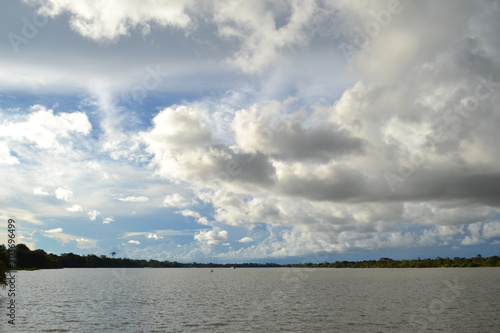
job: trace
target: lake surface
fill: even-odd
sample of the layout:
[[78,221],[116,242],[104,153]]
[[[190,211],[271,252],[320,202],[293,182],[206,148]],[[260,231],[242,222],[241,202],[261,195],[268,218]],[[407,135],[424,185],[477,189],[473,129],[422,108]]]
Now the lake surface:
[[210,273],[205,269],[166,268],[162,269],[98,269],[64,269],[60,270],[20,271],[16,283],[16,328],[8,324],[6,291],[2,291],[0,332],[255,332],[500,332],[500,268],[366,269],[219,268]]

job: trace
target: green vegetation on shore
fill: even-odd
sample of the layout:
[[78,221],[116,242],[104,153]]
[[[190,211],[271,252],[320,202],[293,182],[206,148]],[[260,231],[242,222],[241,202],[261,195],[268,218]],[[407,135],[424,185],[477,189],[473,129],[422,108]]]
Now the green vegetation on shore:
[[7,270],[8,270],[6,265],[2,258],[1,260],[0,258],[0,285],[5,285],[6,283],[6,274]]
[[431,268],[454,267],[500,267],[500,256],[482,257],[479,253],[476,257],[468,258],[456,257],[452,259],[438,257],[435,259],[426,258],[428,259],[396,260],[388,258],[381,258],[378,260],[350,261],[343,261],[316,263],[295,264],[294,267],[319,267],[342,268]]
[[[456,257],[452,259],[448,258],[399,260],[395,260],[388,258],[382,258],[378,260],[350,261],[343,261],[316,263],[290,264],[282,265],[274,263],[230,263],[226,264],[208,263],[181,263],[174,261],[166,261],[120,258],[114,258],[115,252],[111,253],[112,257],[101,255],[79,255],[71,253],[66,253],[59,255],[47,253],[42,249],[30,250],[25,244],[18,244],[15,249],[17,269],[24,270],[68,268],[126,267],[139,268],[198,267],[208,268],[223,267],[293,267],[316,268],[320,267],[341,268],[418,268],[441,267],[500,267],[500,256],[483,257],[479,255],[472,258],[462,258]],[[8,265],[8,250],[4,245],[0,245],[0,284],[5,283],[5,275]]]

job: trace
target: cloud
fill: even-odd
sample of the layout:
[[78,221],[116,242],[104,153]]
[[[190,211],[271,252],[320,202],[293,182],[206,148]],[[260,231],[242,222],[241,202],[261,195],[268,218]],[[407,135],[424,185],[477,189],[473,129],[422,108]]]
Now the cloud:
[[485,238],[490,239],[488,238],[500,237],[500,222],[496,221],[494,222],[489,222],[484,224],[483,226],[482,233]]
[[46,233],[62,233],[63,231],[63,229],[61,228],[57,228],[53,229],[43,231]]
[[178,213],[182,215],[182,216],[198,218],[201,218],[201,215],[198,213],[194,211],[186,209],[179,211],[176,212]]
[[67,202],[72,201],[74,200],[74,196],[72,190],[67,188],[59,187],[55,190],[55,195],[57,199],[62,200]]
[[129,244],[140,245],[141,244],[140,241],[134,240],[129,240],[128,242]]
[[182,208],[190,206],[191,204],[189,201],[179,194],[175,193],[176,194],[168,195],[166,196],[163,202],[163,206],[167,207],[171,207]]
[[207,218],[202,216],[198,213],[194,211],[186,209],[180,211],[176,211],[176,213],[180,214],[183,216],[187,217],[191,217],[195,218],[197,223],[205,225],[210,225],[211,223]]
[[142,133],[142,137],[148,145],[150,150],[154,152],[166,152],[170,150],[174,151],[182,149],[192,148],[209,144],[212,142],[211,133],[207,126],[207,111],[196,109],[185,106],[172,106],[161,111],[153,118],[153,129],[149,132]]
[[88,215],[90,220],[93,221],[95,221],[98,215],[100,215],[100,212],[96,210],[90,210],[89,212],[88,210]]
[[42,149],[52,149],[56,151],[66,151],[62,140],[70,140],[74,134],[78,134],[85,135],[90,133],[91,129],[91,125],[85,113],[81,112],[65,113],[54,114],[53,109],[48,109],[41,105],[34,105],[30,108],[33,112],[27,116],[25,121],[11,122],[4,122],[0,127],[0,136],[13,141],[34,143],[38,147]]
[[[465,2],[455,2],[443,3],[435,7],[430,3],[422,2],[416,3],[401,4],[401,9],[399,14],[393,16],[388,26],[380,29],[381,33],[376,34],[373,38],[368,37],[366,46],[353,60],[358,70],[361,70],[366,78],[378,80],[385,83],[397,80],[414,68],[446,49],[452,47],[457,35],[463,36],[470,25],[462,23],[473,16],[481,6],[472,6]],[[453,11],[454,15],[445,28],[439,19],[440,15]],[[419,19],[410,19],[417,13],[423,14]],[[367,10],[357,9],[358,13],[368,14]],[[430,32],[440,26],[439,34]],[[429,29],[423,29],[420,25],[423,21]],[[377,2],[377,6],[383,5],[383,2]],[[372,17],[366,21],[374,21]],[[437,14],[435,16],[429,13]]]
[[237,241],[241,243],[246,243],[253,242],[253,239],[250,237],[244,237],[239,240]]
[[96,248],[97,246],[97,241],[96,239],[86,238],[70,234],[68,234],[60,232],[53,232],[49,233],[44,233],[44,237],[55,239],[59,241],[63,244],[67,244],[70,242],[75,242],[77,247],[80,249],[89,249]]
[[77,244],[77,247],[81,249],[89,249],[97,247],[97,241],[94,239],[89,239],[81,237],[80,238],[76,238],[75,240]]
[[[479,222],[477,223],[473,223],[468,225],[466,229],[469,231],[470,235],[465,236],[465,237],[461,242],[462,245],[477,245],[485,243],[485,239],[496,237],[500,236],[499,230],[497,230],[500,223],[496,222],[492,222],[484,223]],[[483,233],[486,231],[486,234]]]
[[83,209],[80,205],[76,204],[74,204],[70,207],[66,208],[67,211],[72,212],[82,212],[83,210]]
[[[237,3],[231,2],[220,2],[214,18],[218,25],[218,34],[222,37],[233,40],[237,40],[241,43],[241,47],[228,62],[249,73],[259,73],[265,68],[281,59],[283,52],[298,46],[305,46],[308,41],[307,27],[318,18],[315,2],[308,2],[294,1],[274,3],[259,1],[248,2],[242,1]],[[280,26],[278,16],[285,24]]]
[[466,246],[483,244],[484,242],[485,241],[478,238],[479,237],[471,236],[467,236],[461,241],[461,245],[466,245]]
[[87,38],[99,41],[113,41],[118,39],[119,37],[128,35],[130,30],[138,28],[145,34],[149,33],[151,25],[184,28],[190,26],[191,20],[185,12],[185,4],[174,1],[164,1],[160,7],[155,1],[129,1],[125,3],[109,3],[105,1],[99,1],[99,5],[90,0],[85,0],[77,5],[70,1],[57,1],[53,0],[49,1],[28,0],[29,3],[39,5],[39,13],[53,17],[68,13],[70,18],[70,25],[72,29]]
[[198,241],[199,242],[214,245],[224,245],[224,243],[227,239],[227,231],[225,230],[201,230],[194,235],[194,239]]
[[313,29],[315,24],[325,18],[324,11],[314,2],[289,1],[271,2],[264,1],[246,2],[202,2],[188,1],[180,3],[175,1],[164,1],[160,3],[152,1],[129,1],[125,3],[114,3],[100,2],[98,7],[93,0],[85,0],[76,5],[70,1],[58,1],[24,0],[38,8],[39,13],[53,18],[66,13],[69,17],[69,24],[72,29],[83,37],[100,42],[114,42],[137,31],[144,35],[167,28],[172,31],[180,31],[187,35],[195,33],[200,29],[209,30],[211,39],[218,39],[218,43],[224,42],[238,45],[236,50],[226,61],[247,73],[260,73],[270,65],[278,62],[287,51],[306,46],[310,39],[309,29]]
[[51,195],[48,192],[44,191],[42,187],[35,187],[37,188],[33,188],[33,194],[36,195],[46,196]]
[[290,159],[302,161],[312,159],[328,160],[351,154],[359,154],[363,152],[363,141],[354,137],[345,130],[341,130],[336,122],[325,119],[319,115],[321,122],[315,123],[310,120],[318,117],[313,114],[308,116],[303,112],[297,112],[289,114],[283,114],[281,110],[285,109],[290,102],[286,101],[282,103],[274,101],[266,105],[254,105],[250,108],[237,111],[233,123],[236,141],[243,150],[251,152],[259,152],[277,159]]
[[158,240],[163,238],[163,237],[153,233],[148,233],[146,236],[146,238],[151,239]]
[[109,217],[104,217],[102,221],[103,224],[108,224],[115,221],[113,217],[111,216],[107,216]]
[[122,235],[121,238],[140,237],[145,237],[149,239],[156,239],[154,240],[162,239],[165,237],[181,236],[185,236],[192,235],[192,231],[186,230],[172,230],[168,229],[166,230],[154,230],[154,232],[127,232]]
[[109,174],[103,170],[101,164],[94,160],[86,163],[87,167],[91,170],[101,174],[102,175],[102,179],[107,179],[109,178]]
[[[494,171],[494,163],[481,154],[481,167],[470,157],[465,164],[477,171],[487,166],[488,174],[472,174],[456,165],[457,146],[453,144],[444,155],[441,143],[431,138],[437,121],[434,107],[420,105],[420,99],[438,100],[435,90],[422,90],[420,97],[407,85],[386,87],[375,82],[365,83],[360,81],[348,89],[331,105],[310,107],[308,111],[294,109],[293,100],[267,102],[236,110],[230,122],[230,129],[224,142],[213,134],[214,115],[199,108],[188,106],[163,109],[155,118],[151,129],[140,134],[154,158],[152,165],[156,167],[159,175],[176,182],[185,182],[192,185],[198,198],[212,205],[216,222],[239,226],[260,222],[293,227],[293,236],[306,242],[311,232],[340,233],[339,240],[319,233],[318,243],[325,242],[327,251],[428,246],[461,241],[425,228],[430,225],[463,225],[491,219],[498,210],[490,208],[498,192],[498,176]],[[418,225],[422,234],[415,236],[405,231],[405,225]],[[468,150],[479,152],[485,148],[466,139]],[[421,85],[439,84],[419,73]],[[189,209],[177,213],[201,219],[200,214]],[[480,236],[465,236],[464,244],[482,241]],[[398,188],[394,187],[387,175],[396,176]],[[468,84],[467,91],[475,92],[477,84]],[[359,238],[347,244],[341,237]],[[192,133],[183,126],[184,122],[194,129]],[[473,121],[479,125],[483,121],[478,118]],[[449,201],[467,204],[450,205]],[[462,97],[455,102],[461,106]],[[492,108],[488,99],[485,106]],[[482,136],[475,132],[474,139]],[[312,250],[314,246],[302,248]]]
[[196,179],[203,182],[216,182],[221,179],[227,179],[244,182],[265,184],[272,183],[274,169],[268,158],[262,154],[255,154],[239,152],[223,144],[214,141],[208,125],[209,119],[206,111],[184,106],[178,106],[164,109],[153,119],[153,128],[139,135],[147,146],[146,150],[154,156],[152,164],[158,167],[158,173],[162,176],[177,182],[180,180],[185,181],[192,181]]
[[212,223],[205,217],[200,217],[202,218],[198,218],[196,222],[203,225],[211,225]]
[[128,197],[122,198],[118,198],[118,200],[124,202],[128,202],[141,203],[149,201],[149,198],[148,198],[144,196],[130,196]]
[[16,157],[11,155],[10,150],[6,143],[4,142],[0,142],[0,164],[14,165],[20,163],[19,159]]

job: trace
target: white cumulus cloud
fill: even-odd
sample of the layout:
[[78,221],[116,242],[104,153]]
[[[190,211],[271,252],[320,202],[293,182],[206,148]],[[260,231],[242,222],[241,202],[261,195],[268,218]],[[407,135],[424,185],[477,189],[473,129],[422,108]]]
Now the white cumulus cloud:
[[51,194],[44,190],[43,189],[42,187],[37,187],[33,188],[33,193],[34,195],[47,196]]
[[185,12],[185,7],[189,2],[181,2],[169,0],[160,2],[149,0],[146,1],[134,0],[123,2],[112,2],[100,0],[96,1],[92,0],[83,0],[77,3],[67,0],[51,0],[47,1],[29,0],[31,3],[40,5],[39,12],[52,17],[66,13],[69,14],[71,28],[83,36],[98,41],[111,41],[115,40],[121,36],[125,36],[129,34],[130,30],[137,28],[145,34],[150,31],[151,25],[179,27],[183,28],[187,27],[191,23],[191,19]]
[[10,165],[19,164],[20,162],[17,157],[11,155],[10,149],[9,148],[5,142],[0,142],[0,164],[5,164]]
[[215,245],[223,245],[226,240],[227,242],[227,236],[228,234],[226,230],[201,230],[194,235],[194,239],[200,242]]
[[186,209],[183,210],[175,212],[178,213],[182,215],[182,216],[198,218],[201,218],[201,215],[198,213],[194,211]]
[[96,210],[90,210],[89,212],[88,210],[88,215],[90,220],[93,221],[95,221],[98,215],[100,215],[100,212]]
[[81,206],[77,204],[73,204],[73,205],[65,209],[70,212],[81,212],[83,211],[83,207],[81,207]]
[[55,190],[55,195],[57,199],[62,200],[68,202],[74,200],[74,196],[72,190],[67,188],[59,187]]
[[487,238],[500,237],[500,222],[498,221],[494,221],[496,222],[488,222],[483,225],[482,233],[485,238]]
[[191,205],[191,203],[181,195],[177,193],[169,195],[167,195],[164,200],[163,202],[163,206],[168,207],[170,207],[183,208]]
[[118,200],[124,202],[128,202],[141,203],[149,201],[149,198],[148,198],[144,196],[127,196],[129,197],[122,198],[118,198]]
[[63,231],[63,229],[61,228],[57,228],[53,229],[43,231],[46,233],[62,233]]
[[253,239],[250,237],[244,237],[239,240],[237,241],[241,243],[246,243],[253,242]]
[[151,239],[158,240],[163,238],[163,237],[158,235],[154,233],[148,233],[146,236],[146,238]]
[[109,217],[104,217],[102,221],[103,224],[108,224],[115,221],[113,217],[111,216],[107,216]]
[[52,149],[60,151],[66,150],[60,140],[69,139],[75,134],[87,135],[91,130],[91,125],[85,113],[81,112],[65,113],[54,114],[54,110],[48,109],[41,105],[35,105],[31,107],[32,112],[27,116],[25,121],[14,121],[4,122],[0,127],[0,136],[5,137],[11,140],[30,142],[36,144],[39,148],[46,149]]

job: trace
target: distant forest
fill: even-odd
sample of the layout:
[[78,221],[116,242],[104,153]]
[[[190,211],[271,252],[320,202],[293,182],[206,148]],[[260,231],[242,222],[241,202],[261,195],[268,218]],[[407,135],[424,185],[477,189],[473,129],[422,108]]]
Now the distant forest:
[[[464,258],[456,257],[452,259],[448,258],[399,260],[395,260],[388,258],[381,258],[377,260],[351,261],[341,261],[317,263],[289,264],[282,265],[274,263],[229,263],[225,264],[209,263],[180,263],[176,261],[167,261],[121,258],[116,258],[116,252],[111,252],[110,256],[102,255],[98,256],[92,254],[83,256],[71,253],[64,253],[60,255],[48,253],[40,249],[31,251],[25,244],[18,244],[15,249],[17,269],[46,269],[69,268],[110,268],[114,267],[119,268],[125,267],[130,268],[168,268],[179,267],[184,268],[191,267],[210,268],[221,267],[295,267],[316,268],[320,267],[339,268],[423,268],[446,267],[500,267],[500,256],[483,257],[479,254],[472,258]],[[5,276],[8,266],[8,251],[5,245],[0,245],[0,283],[4,282]]]

